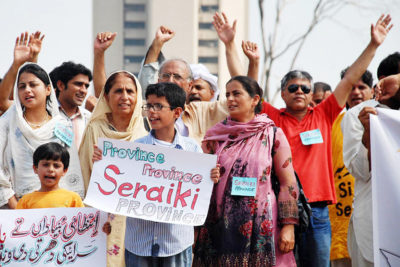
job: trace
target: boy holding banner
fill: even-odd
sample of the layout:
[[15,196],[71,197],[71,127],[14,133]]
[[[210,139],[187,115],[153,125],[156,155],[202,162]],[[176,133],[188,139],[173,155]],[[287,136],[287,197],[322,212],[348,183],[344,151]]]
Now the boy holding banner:
[[64,207],[84,207],[81,197],[76,193],[59,187],[59,180],[65,175],[68,170],[70,156],[68,150],[60,144],[53,142],[40,145],[35,151],[33,155],[33,167],[35,174],[37,174],[41,184],[41,188],[37,191],[27,194],[20,199],[17,204],[17,209],[49,208]]
[[[127,217],[125,240],[125,260],[126,266],[191,266],[192,260],[192,245],[194,241],[194,226],[157,222],[129,217]],[[181,115],[184,109],[186,98],[184,90],[177,85],[172,83],[160,83],[149,85],[146,91],[146,99],[147,103],[142,107],[151,125],[152,130],[149,135],[134,141],[138,143],[148,144],[194,152],[202,153],[202,150],[195,140],[181,135],[175,128],[175,122]],[[218,182],[219,176],[219,165],[211,170],[211,177],[214,183]],[[95,147],[93,158],[93,162],[102,159],[102,153],[100,149]]]

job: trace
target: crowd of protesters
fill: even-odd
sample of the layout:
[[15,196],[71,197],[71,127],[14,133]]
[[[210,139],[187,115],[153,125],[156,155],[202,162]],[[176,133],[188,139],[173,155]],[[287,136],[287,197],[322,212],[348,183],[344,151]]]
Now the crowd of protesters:
[[[367,68],[392,27],[390,15],[380,17],[370,30],[370,40],[358,57],[338,76],[338,84],[334,90],[324,82],[315,82],[306,70],[292,70],[281,78],[281,95],[286,107],[278,109],[262,99],[263,93],[257,82],[260,55],[257,44],[242,40],[242,49],[249,61],[247,72],[243,70],[235,40],[236,20],[231,24],[225,14],[215,13],[213,25],[225,48],[230,78],[224,91],[218,88],[218,79],[201,64],[190,64],[183,59],[165,59],[162,49],[176,32],[161,25],[143,60],[138,77],[125,70],[119,70],[106,77],[105,54],[117,36],[114,32],[99,32],[94,41],[94,59],[93,72],[84,66],[70,61],[62,63],[48,74],[37,62],[45,36],[40,32],[22,34],[16,39],[13,64],[0,82],[0,208],[5,209],[46,207],[46,201],[66,197],[73,198],[58,207],[80,207],[89,185],[94,161],[101,160],[101,150],[97,147],[98,137],[104,137],[217,155],[217,166],[210,170],[214,184],[207,218],[204,225],[196,227],[153,222],[116,215],[112,215],[107,230],[107,266],[373,266],[372,205],[370,163],[369,114],[377,114],[376,107],[400,109],[400,53],[395,52],[381,61],[377,73],[379,81],[375,87],[371,72]],[[297,174],[312,210],[308,228],[295,239],[295,226],[299,224],[298,198],[300,193],[296,179]],[[257,190],[255,196],[238,196],[231,193],[233,177],[257,177]],[[93,78],[94,95],[86,100],[86,108],[82,106],[88,96],[88,88]],[[274,191],[271,178],[275,174],[279,183],[279,193]]]

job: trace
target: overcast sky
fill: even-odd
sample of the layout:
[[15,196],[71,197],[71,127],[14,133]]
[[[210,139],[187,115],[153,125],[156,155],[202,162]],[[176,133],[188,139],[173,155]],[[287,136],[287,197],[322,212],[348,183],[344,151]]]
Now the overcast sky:
[[15,40],[19,33],[26,31],[31,32],[39,30],[45,33],[45,37],[41,54],[39,56],[39,63],[45,70],[50,71],[56,66],[61,64],[63,61],[72,60],[83,64],[91,68],[92,64],[93,51],[92,16],[92,0],[0,0],[0,23],[1,31],[0,54],[0,76],[4,75],[12,63]]
[[[353,63],[367,45],[370,39],[370,24],[375,23],[381,14],[390,11],[393,18],[392,22],[394,26],[383,44],[378,50],[374,59],[368,69],[374,74],[374,82],[376,82],[376,71],[380,61],[388,55],[396,51],[400,51],[400,3],[395,3],[397,1],[389,1],[384,0],[378,1],[364,0],[359,2],[371,8],[363,9],[352,6],[347,6],[334,15],[334,20],[327,20],[320,23],[315,29],[307,40],[294,68],[308,71],[313,77],[315,81],[323,81],[328,83],[334,88],[338,84],[340,77],[340,71]],[[291,40],[295,37],[297,32],[303,32],[311,20],[313,7],[315,6],[316,1],[304,0],[289,0],[282,18],[283,19],[282,34],[281,38],[284,40]],[[259,21],[257,1],[252,0],[250,8],[251,17],[250,35],[253,40],[261,44]],[[278,87],[280,79],[289,71],[290,63],[290,59],[294,53],[288,53],[287,57],[276,64],[276,70],[275,74],[272,78],[272,87]],[[284,103],[279,96],[275,106],[283,107]],[[265,25],[266,29],[272,25]],[[273,10],[269,4],[269,10]],[[270,3],[275,1],[264,1]],[[391,6],[389,2],[393,3]]]

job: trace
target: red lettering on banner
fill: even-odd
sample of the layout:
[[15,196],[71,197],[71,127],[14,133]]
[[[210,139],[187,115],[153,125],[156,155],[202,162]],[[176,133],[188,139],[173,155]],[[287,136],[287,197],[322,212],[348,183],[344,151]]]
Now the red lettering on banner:
[[114,178],[110,176],[106,173],[107,169],[111,169],[115,174],[119,175],[120,173],[120,172],[119,168],[115,165],[109,165],[105,168],[104,173],[104,175],[105,179],[109,181],[114,184],[114,189],[111,191],[107,191],[102,188],[99,183],[96,182],[97,185],[100,192],[105,195],[109,195],[113,193],[117,187],[117,183],[115,179]]
[[[160,186],[160,188],[156,187],[153,187],[148,190],[146,194],[146,198],[151,201],[157,201],[161,203],[162,201],[162,195],[164,188],[164,186]],[[151,197],[151,193],[153,192],[157,192],[158,193],[156,197]]]
[[130,183],[124,183],[120,185],[118,189],[118,194],[122,196],[127,197],[131,195],[131,193],[129,194],[124,194],[123,191],[127,190],[131,190],[133,189],[133,185]]
[[191,195],[191,190],[189,189],[182,194],[180,193],[182,185],[182,182],[180,182],[178,183],[178,187],[177,189],[175,198],[173,207],[176,208],[177,206],[178,201],[182,202],[181,203],[182,208],[183,207],[187,206],[185,199],[187,197]]
[[147,186],[145,185],[140,186],[140,183],[136,183],[135,192],[134,190],[133,198],[136,198],[137,196],[137,195],[142,188],[144,192],[145,191],[147,190]]
[[195,207],[198,196],[198,194],[197,194],[200,190],[198,187],[195,191],[197,192],[194,196],[191,207],[192,210],[194,210],[194,206]]
[[[171,198],[173,190],[173,188],[172,188],[170,189],[169,189],[167,197],[167,203],[170,204],[171,204]],[[171,187],[174,187],[175,184],[170,184]]]
[[[173,200],[173,207],[176,208],[180,202],[182,208],[189,205],[193,211],[197,203],[199,188],[195,189],[192,199],[192,189],[188,189],[182,193],[182,186],[183,182],[190,182],[189,178],[192,177],[192,174],[186,174],[180,178],[185,181],[179,181],[175,191],[175,184],[171,182],[169,190],[164,195],[165,186],[159,186],[149,187],[146,185],[139,182],[135,184],[125,182],[119,185],[116,179],[107,173],[108,170],[113,171],[116,175],[123,174],[116,165],[108,165],[104,171],[104,178],[111,183],[113,187],[111,190],[107,189],[104,189],[104,185],[100,185],[100,183],[96,182],[99,190],[103,195],[111,195],[116,191],[119,196],[137,198],[142,190],[147,200],[162,203],[163,201],[171,205]],[[150,164],[145,164],[143,172],[155,173],[154,169],[152,169]],[[162,176],[166,175],[166,172],[162,171]],[[201,176],[198,176],[196,180],[201,180]]]

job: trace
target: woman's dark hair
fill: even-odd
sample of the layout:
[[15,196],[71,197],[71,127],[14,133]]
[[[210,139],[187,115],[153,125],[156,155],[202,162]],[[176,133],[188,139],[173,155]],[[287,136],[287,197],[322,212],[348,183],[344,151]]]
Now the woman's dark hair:
[[[51,84],[50,79],[46,71],[38,65],[36,64],[26,64],[20,69],[18,75],[18,79],[17,84],[18,84],[20,77],[22,73],[29,73],[34,75],[43,82],[46,87],[50,85]],[[51,104],[50,96],[50,95],[46,97],[46,103],[48,106],[50,102]]]
[[64,170],[68,168],[69,164],[70,156],[68,151],[66,148],[59,144],[54,142],[51,142],[41,145],[34,151],[33,156],[33,166],[38,167],[39,162],[42,160],[61,160],[64,166]]
[[104,86],[104,94],[107,95],[108,95],[111,89],[115,82],[116,78],[120,75],[130,78],[133,82],[135,86],[137,92],[137,85],[134,77],[128,73],[123,71],[121,72],[116,72],[111,75],[107,80],[105,85]]
[[[40,67],[39,65],[35,64],[26,64],[19,70],[18,77],[19,78],[22,73],[30,73],[34,75],[38,78],[47,86],[50,84],[50,80],[48,75],[45,70]],[[19,83],[19,80],[18,81]]]
[[250,96],[253,97],[257,95],[261,96],[259,101],[255,107],[254,111],[256,115],[257,114],[260,113],[262,109],[261,99],[263,94],[263,91],[255,80],[246,76],[235,76],[230,79],[226,84],[227,85],[232,82],[235,81],[239,82]]
[[155,95],[158,97],[165,97],[167,102],[171,107],[171,109],[176,109],[174,108],[181,107],[184,111],[184,107],[186,100],[186,94],[184,90],[179,86],[173,83],[165,82],[161,83],[151,84],[147,87],[145,95],[146,99],[147,99],[149,95]]

